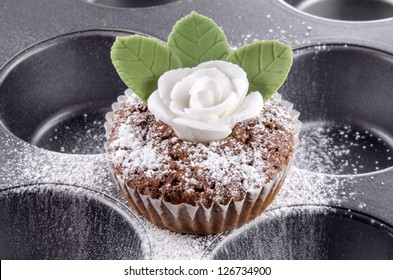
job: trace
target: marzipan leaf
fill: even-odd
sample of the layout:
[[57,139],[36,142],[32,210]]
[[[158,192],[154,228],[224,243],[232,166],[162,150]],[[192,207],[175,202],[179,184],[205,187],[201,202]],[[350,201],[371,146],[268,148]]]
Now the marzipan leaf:
[[132,35],[127,37],[117,37],[111,49],[111,60],[123,82],[143,100],[146,102],[149,97],[157,88],[157,82],[160,76],[169,70],[178,68],[182,66],[180,60],[166,45],[162,44],[159,40],[138,35]]
[[253,43],[245,45],[230,54],[227,60],[238,65],[244,69],[247,74],[249,82],[249,92],[258,91],[262,94],[264,101],[267,101],[282,85],[287,77],[287,76],[292,65],[292,49],[290,45],[285,45],[277,41],[258,41]]
[[195,12],[192,12],[191,14],[183,18],[176,23],[168,38],[168,46],[181,60],[184,67],[193,67],[203,62],[213,60],[225,60],[230,52],[230,48],[225,35],[221,29],[210,19]]

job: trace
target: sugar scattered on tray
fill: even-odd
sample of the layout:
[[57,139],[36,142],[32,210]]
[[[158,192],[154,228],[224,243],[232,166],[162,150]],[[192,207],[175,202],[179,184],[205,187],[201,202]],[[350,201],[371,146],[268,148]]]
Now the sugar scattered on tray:
[[229,238],[223,240],[213,252],[211,257],[221,259],[244,259],[248,260],[253,259],[324,259],[328,257],[325,245],[329,237],[328,221],[325,218],[326,213],[331,213],[332,209],[321,206],[300,206],[296,207],[285,207],[268,211],[243,227],[243,229],[234,231]]
[[389,162],[389,158],[392,154],[384,151],[389,144],[375,134],[361,128],[350,125],[339,125],[327,123],[317,123],[305,128],[301,133],[297,156],[293,164],[298,168],[320,173],[346,175],[366,173],[393,166],[393,162]]
[[[1,167],[9,174],[8,181],[2,181],[3,186],[17,185],[33,183],[53,183],[73,185],[92,189],[109,195],[126,204],[113,182],[106,164],[105,155],[75,155],[54,153],[35,148],[26,143],[12,140],[14,139],[3,139],[9,147],[4,153],[8,154],[9,162]],[[336,194],[340,187],[341,181],[324,175],[307,171],[294,167],[290,169],[285,183],[270,209],[281,208],[287,206],[301,204],[327,204],[331,201],[339,199]],[[141,218],[142,227],[145,231],[140,234],[148,234],[148,241],[144,240],[143,247],[147,254],[151,251],[153,258],[158,259],[198,259],[203,257],[211,244],[225,235],[204,236],[182,235],[160,229]]]
[[[125,204],[124,200],[113,183],[103,155],[74,155],[54,153],[42,150],[8,136],[0,136],[1,140],[7,148],[2,151],[3,156],[8,160],[1,167],[3,172],[8,174],[7,178],[2,179],[1,184],[6,187],[34,183],[51,183],[66,184],[89,188],[112,196]],[[356,200],[360,209],[368,206],[358,198],[361,194],[345,189],[347,179],[323,174],[316,171],[332,172],[336,167],[329,157],[317,160],[309,155],[317,151],[309,148],[315,146],[315,139],[306,137],[299,147],[294,165],[291,169],[281,190],[273,203],[269,208],[267,213],[263,214],[260,219],[264,219],[264,215],[271,215],[278,219],[284,208],[288,206],[310,204],[324,205],[337,204],[345,200]],[[227,233],[213,236],[198,236],[177,234],[158,228],[141,218],[141,225],[136,225],[142,230],[141,235],[147,233],[147,239],[143,241],[143,247],[146,253],[151,252],[154,259],[198,259],[203,257],[212,244],[225,237]],[[347,153],[335,149],[329,146],[329,138],[325,143],[331,150],[332,154],[339,157]],[[362,140],[362,135],[355,133],[354,139]],[[344,137],[348,134],[345,130],[344,133],[338,132],[340,136]],[[306,171],[311,167],[315,168],[311,171]],[[389,154],[390,149],[384,149]],[[245,229],[238,229],[239,233]],[[387,160],[392,158],[388,155]],[[318,135],[317,139],[321,140]]]

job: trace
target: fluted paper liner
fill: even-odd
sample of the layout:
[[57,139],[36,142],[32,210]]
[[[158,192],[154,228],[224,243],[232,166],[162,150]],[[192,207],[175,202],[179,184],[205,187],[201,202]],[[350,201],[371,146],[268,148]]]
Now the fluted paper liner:
[[[171,230],[175,232],[197,234],[213,234],[237,228],[255,218],[263,212],[271,203],[283,184],[294,155],[294,151],[286,166],[267,184],[259,188],[247,191],[244,199],[240,201],[231,200],[227,205],[224,205],[214,202],[209,209],[201,205],[194,206],[184,203],[176,205],[159,199],[154,199],[146,195],[139,193],[139,191],[125,185],[124,181],[117,177],[114,171],[113,166],[109,159],[107,161],[116,183],[133,209],[143,216],[152,223],[159,227]],[[282,100],[280,94],[275,94],[272,98],[280,100],[289,113],[293,121],[295,134],[295,150],[298,143],[298,139],[301,123],[298,119],[299,113],[292,109],[292,103]],[[110,129],[113,118],[113,112],[109,112],[106,116],[105,130],[108,138]],[[112,109],[116,110],[121,102],[125,102],[130,91],[126,90],[125,95],[119,96],[118,101],[112,105]],[[108,158],[108,152],[109,142],[105,142],[105,148]]]

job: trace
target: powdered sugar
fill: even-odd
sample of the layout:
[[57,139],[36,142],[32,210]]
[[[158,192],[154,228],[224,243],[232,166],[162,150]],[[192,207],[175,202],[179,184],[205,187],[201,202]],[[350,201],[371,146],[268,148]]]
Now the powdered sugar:
[[328,176],[319,173],[309,172],[292,166],[287,176],[284,184],[271,206],[271,208],[281,207],[293,205],[310,204],[321,205],[325,205],[338,203],[341,199],[338,193],[345,185],[346,179],[333,176]]
[[[29,183],[41,183],[45,182],[67,184],[90,188],[109,195],[126,204],[119,191],[113,182],[108,169],[104,155],[69,155],[50,152],[40,149],[33,148],[29,144],[17,141],[11,137],[0,136],[1,140],[7,148],[3,149],[1,152],[5,160],[1,167],[3,173],[8,175],[1,178],[1,186],[19,185]],[[288,206],[310,204],[327,205],[332,204],[336,205],[343,201],[357,197],[360,193],[340,195],[348,179],[311,172],[298,168],[292,167],[280,192],[268,210],[277,209],[268,213],[268,217],[280,219],[282,207]],[[199,259],[208,256],[208,251],[220,240],[224,240],[228,233],[210,236],[199,236],[178,234],[158,228],[141,217],[141,223],[134,225],[140,235],[145,258],[164,259]],[[300,149],[296,157],[306,160],[307,150]],[[263,222],[265,213],[258,220]],[[239,228],[238,233],[242,232],[245,228]],[[123,248],[128,251],[133,248]]]
[[[104,155],[71,155],[55,153],[35,148],[28,144],[17,140],[12,137],[0,135],[0,139],[5,147],[1,152],[4,161],[1,167],[2,173],[8,175],[1,178],[1,186],[20,185],[30,183],[56,183],[74,185],[93,189],[109,195],[126,204],[119,191],[114,184],[109,172]],[[281,207],[308,204],[325,205],[337,205],[349,199],[358,199],[361,194],[356,192],[346,192],[345,186],[350,179],[311,172],[296,167],[292,167],[280,192],[268,210],[278,209],[269,213],[275,219],[280,219]],[[198,236],[177,234],[166,230],[159,229],[141,217],[141,224],[134,225],[141,236],[145,258],[164,259],[200,259],[209,251],[210,246],[225,238],[227,234],[222,234],[211,236]],[[300,149],[296,157],[305,163],[311,158],[307,156],[310,150]],[[329,164],[326,160],[313,163],[316,168],[323,168],[323,164]],[[305,145],[312,146],[313,143],[306,139]],[[263,223],[265,213],[258,220]],[[367,207],[364,202],[359,201],[359,205]],[[239,228],[238,233],[242,232],[245,228]]]
[[[262,185],[266,180],[265,176],[259,172],[261,166],[252,166],[249,164],[252,160],[255,161],[261,160],[260,155],[255,153],[249,154],[242,153],[238,155],[234,155],[229,151],[224,156],[217,153],[204,146],[199,146],[200,150],[208,156],[204,159],[201,159],[199,155],[195,152],[195,158],[193,158],[193,164],[203,166],[206,170],[210,170],[211,179],[223,185],[228,185],[233,182],[234,178],[235,177],[243,181],[245,186],[249,187],[257,185]],[[233,170],[233,174],[228,174],[228,170]]]
[[360,174],[375,171],[393,166],[393,162],[389,160],[393,153],[390,149],[391,147],[391,140],[382,132],[373,127],[365,128],[349,124],[338,124],[326,122],[318,122],[305,125],[301,134],[298,150],[298,155],[295,160],[295,166],[299,168],[315,172],[330,174]]

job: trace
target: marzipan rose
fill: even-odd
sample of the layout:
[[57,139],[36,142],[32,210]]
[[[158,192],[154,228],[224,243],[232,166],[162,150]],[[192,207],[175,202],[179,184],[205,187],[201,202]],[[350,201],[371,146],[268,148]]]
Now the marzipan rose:
[[192,68],[182,68],[168,71],[161,76],[158,81],[158,89],[152,93],[148,100],[148,107],[155,117],[173,128],[177,136],[184,140],[199,142],[206,142],[225,139],[231,132],[236,123],[258,116],[263,106],[263,98],[259,92],[253,92],[247,95],[249,84],[245,71],[235,64],[224,61],[209,61]]

